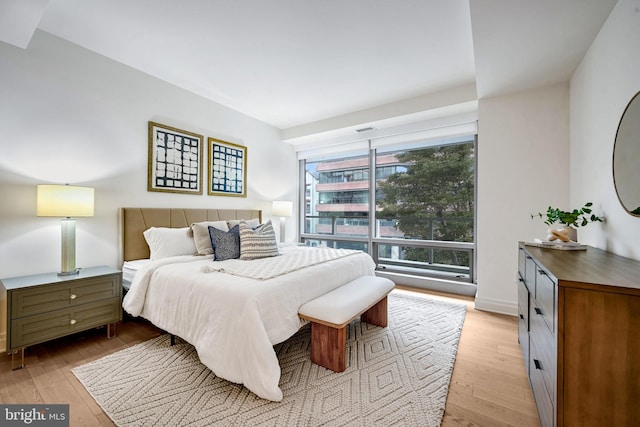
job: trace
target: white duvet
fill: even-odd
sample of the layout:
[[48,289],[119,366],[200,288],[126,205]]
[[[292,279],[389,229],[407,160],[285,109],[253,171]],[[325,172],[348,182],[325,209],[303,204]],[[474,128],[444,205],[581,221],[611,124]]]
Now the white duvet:
[[[235,383],[243,384],[258,396],[273,401],[280,401],[283,396],[279,387],[280,367],[273,346],[293,335],[303,324],[298,315],[298,308],[303,304],[360,276],[373,275],[375,266],[371,257],[363,252],[336,259],[332,259],[267,280],[259,280],[211,271],[212,257],[186,256],[166,258],[150,262],[138,271],[123,302],[124,310],[135,316],[142,316],[161,328],[186,340],[196,348],[201,361],[218,376]],[[282,258],[299,251],[312,251],[317,249],[297,246],[281,248]],[[223,266],[227,261],[217,261],[216,266]]]

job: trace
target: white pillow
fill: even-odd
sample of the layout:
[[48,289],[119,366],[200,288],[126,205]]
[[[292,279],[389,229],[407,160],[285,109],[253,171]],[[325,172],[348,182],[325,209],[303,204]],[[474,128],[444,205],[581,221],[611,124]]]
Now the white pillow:
[[260,225],[259,219],[255,218],[254,219],[244,220],[245,219],[237,220],[228,220],[228,228],[230,229],[234,227],[235,225],[239,225],[241,221],[244,221],[250,228],[254,229]]
[[196,249],[198,254],[203,255],[209,255],[213,254],[213,250],[208,227],[211,226],[219,230],[227,232],[229,229],[226,221],[209,221],[190,224],[191,228]]
[[167,257],[183,255],[194,255],[198,253],[192,235],[190,237],[189,228],[174,228],[152,227],[143,232],[143,234],[150,250],[150,259],[154,260]]

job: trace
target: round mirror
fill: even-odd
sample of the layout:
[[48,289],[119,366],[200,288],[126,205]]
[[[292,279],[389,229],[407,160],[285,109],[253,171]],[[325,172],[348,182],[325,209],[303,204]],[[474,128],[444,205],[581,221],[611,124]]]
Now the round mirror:
[[628,213],[632,215],[640,217],[640,91],[631,100],[627,106],[623,114],[619,124],[614,145],[613,158],[613,171],[614,183],[619,201]]

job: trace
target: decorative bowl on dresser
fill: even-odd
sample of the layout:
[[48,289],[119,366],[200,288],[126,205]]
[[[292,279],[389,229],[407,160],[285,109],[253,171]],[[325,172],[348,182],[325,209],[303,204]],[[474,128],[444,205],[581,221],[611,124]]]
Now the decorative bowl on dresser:
[[[50,273],[1,279],[0,283],[6,292],[7,314],[6,349],[12,356],[12,369],[24,368],[24,351],[26,347],[96,327],[107,325],[107,337],[112,338],[115,334],[115,323],[122,319],[122,280],[120,271],[110,267],[102,266],[80,269],[79,274],[62,276],[55,273]],[[19,364],[14,367],[14,356],[20,353]]]
[[636,402],[640,392],[640,262],[591,247],[584,251],[565,251],[528,246],[520,241],[518,259],[519,282],[518,286],[519,340],[542,426],[623,426],[638,425],[640,418],[640,405]]

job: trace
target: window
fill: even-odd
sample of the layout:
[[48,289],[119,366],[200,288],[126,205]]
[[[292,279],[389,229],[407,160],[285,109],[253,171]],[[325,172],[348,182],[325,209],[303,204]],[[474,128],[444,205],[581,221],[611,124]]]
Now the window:
[[[304,234],[314,234],[358,237],[367,238],[369,227],[369,179],[368,156],[357,156],[353,157],[340,158],[311,162],[305,162],[305,172],[307,193]],[[333,242],[332,246],[347,247],[343,244]]]
[[461,137],[392,146],[373,147],[368,155],[346,156],[303,161],[306,194],[304,231],[301,238],[310,245],[360,249],[369,251],[381,271],[443,278],[473,283],[474,230],[475,218],[475,135]]

